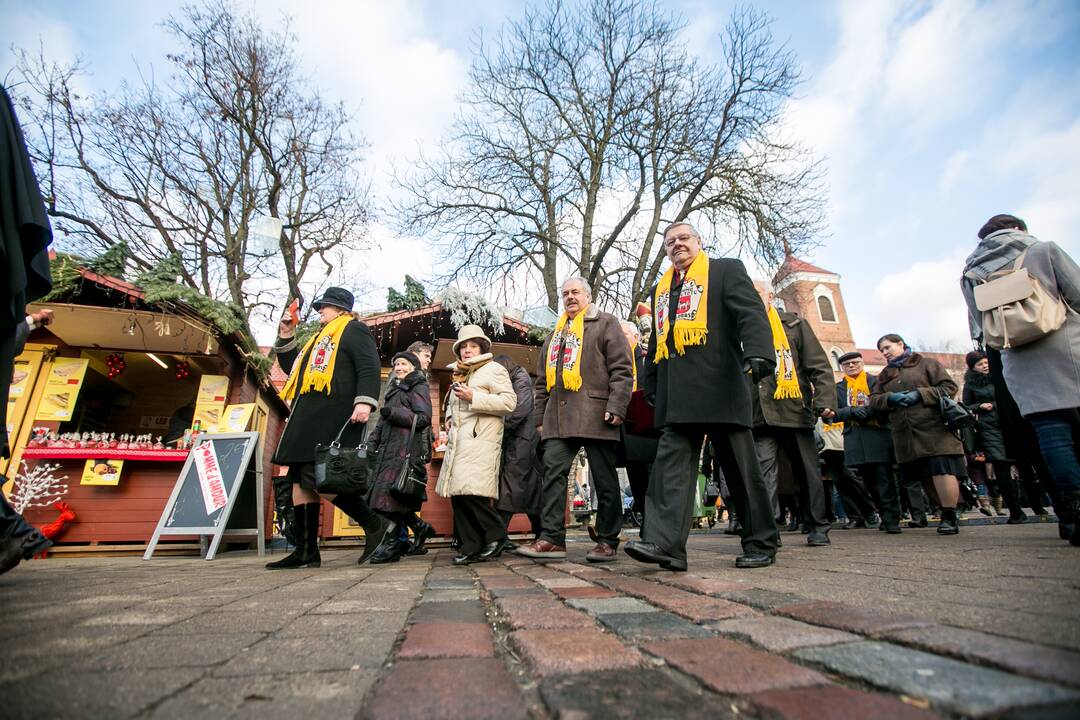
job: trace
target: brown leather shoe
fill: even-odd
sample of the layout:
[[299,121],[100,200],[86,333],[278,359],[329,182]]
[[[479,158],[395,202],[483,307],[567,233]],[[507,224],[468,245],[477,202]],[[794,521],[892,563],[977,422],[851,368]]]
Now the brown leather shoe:
[[562,559],[566,557],[566,551],[564,546],[559,546],[543,539],[538,539],[527,545],[519,546],[517,552],[518,555],[536,559]]
[[616,560],[616,549],[607,544],[599,541],[594,548],[586,554],[586,559],[590,562],[596,563],[603,562],[611,562]]

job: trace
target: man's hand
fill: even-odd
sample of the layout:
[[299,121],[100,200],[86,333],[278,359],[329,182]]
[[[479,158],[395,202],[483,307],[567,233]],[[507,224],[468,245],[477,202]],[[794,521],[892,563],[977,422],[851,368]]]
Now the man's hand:
[[623,423],[623,419],[616,415],[609,412],[605,412],[604,417],[604,421],[609,424],[614,426],[618,426]]
[[279,322],[278,335],[282,338],[289,338],[293,337],[295,333],[296,325],[293,321],[291,316],[287,311],[286,313]]
[[365,403],[360,403],[354,406],[353,414],[350,417],[350,422],[355,423],[364,423],[368,422],[372,410],[371,406]]
[[752,381],[755,385],[769,375],[773,373],[775,366],[773,362],[763,358],[752,357],[747,359],[743,370],[750,375]]
[[823,420],[830,420],[836,417],[836,412],[830,408],[826,408],[821,411],[820,415]]
[[49,309],[43,309],[29,315],[35,327],[41,327],[49,325],[52,321],[53,317],[53,311]]
[[536,429],[537,430],[537,434],[541,434],[542,432],[542,425],[538,425]]
[[993,410],[994,406],[993,403],[983,403],[979,406],[981,410],[985,411],[989,411]]
[[472,388],[464,384],[456,384],[453,389],[453,391],[456,397],[466,402],[472,402],[474,395]]

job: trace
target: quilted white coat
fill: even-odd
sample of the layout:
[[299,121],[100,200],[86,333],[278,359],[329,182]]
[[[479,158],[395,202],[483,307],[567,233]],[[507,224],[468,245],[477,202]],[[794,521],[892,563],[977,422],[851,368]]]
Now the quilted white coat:
[[491,361],[492,355],[487,352],[457,366],[479,366],[470,374],[467,384],[473,391],[473,402],[464,402],[451,392],[449,396],[447,415],[452,421],[436,491],[441,496],[467,495],[498,498],[500,461],[503,436],[503,417],[516,409],[517,398],[508,373],[500,364]]

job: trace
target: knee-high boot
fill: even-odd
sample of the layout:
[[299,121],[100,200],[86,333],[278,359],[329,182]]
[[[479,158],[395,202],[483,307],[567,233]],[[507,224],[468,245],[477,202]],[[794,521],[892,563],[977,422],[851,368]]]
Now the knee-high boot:
[[295,506],[295,533],[297,544],[295,549],[292,553],[281,560],[266,564],[267,569],[285,569],[307,567],[321,567],[321,559],[318,547],[318,528],[320,513],[320,503],[316,502]]
[[416,513],[410,513],[405,519],[405,525],[411,529],[414,536],[414,540],[406,551],[405,555],[422,555],[427,553],[428,551],[424,546],[427,540],[435,536],[436,532],[432,525],[423,520]]
[[363,565],[383,542],[391,525],[388,520],[371,509],[363,497],[358,495],[337,495],[331,502],[359,524],[364,529],[365,537],[364,549],[357,563]]

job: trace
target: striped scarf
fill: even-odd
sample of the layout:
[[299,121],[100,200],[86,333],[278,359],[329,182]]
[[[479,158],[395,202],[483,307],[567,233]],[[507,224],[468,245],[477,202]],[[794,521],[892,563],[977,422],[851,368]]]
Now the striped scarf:
[[770,304],[767,313],[772,333],[776,365],[775,375],[777,387],[773,397],[776,399],[803,398],[789,342],[777,310],[774,306]]
[[707,343],[707,322],[709,258],[702,250],[695,258],[687,270],[681,288],[674,322],[669,318],[670,296],[675,267],[669,267],[658,284],[654,295],[656,346],[654,361],[658,363],[669,357],[667,342],[669,333],[674,332],[674,343],[677,354],[684,355],[686,346],[701,345]]

